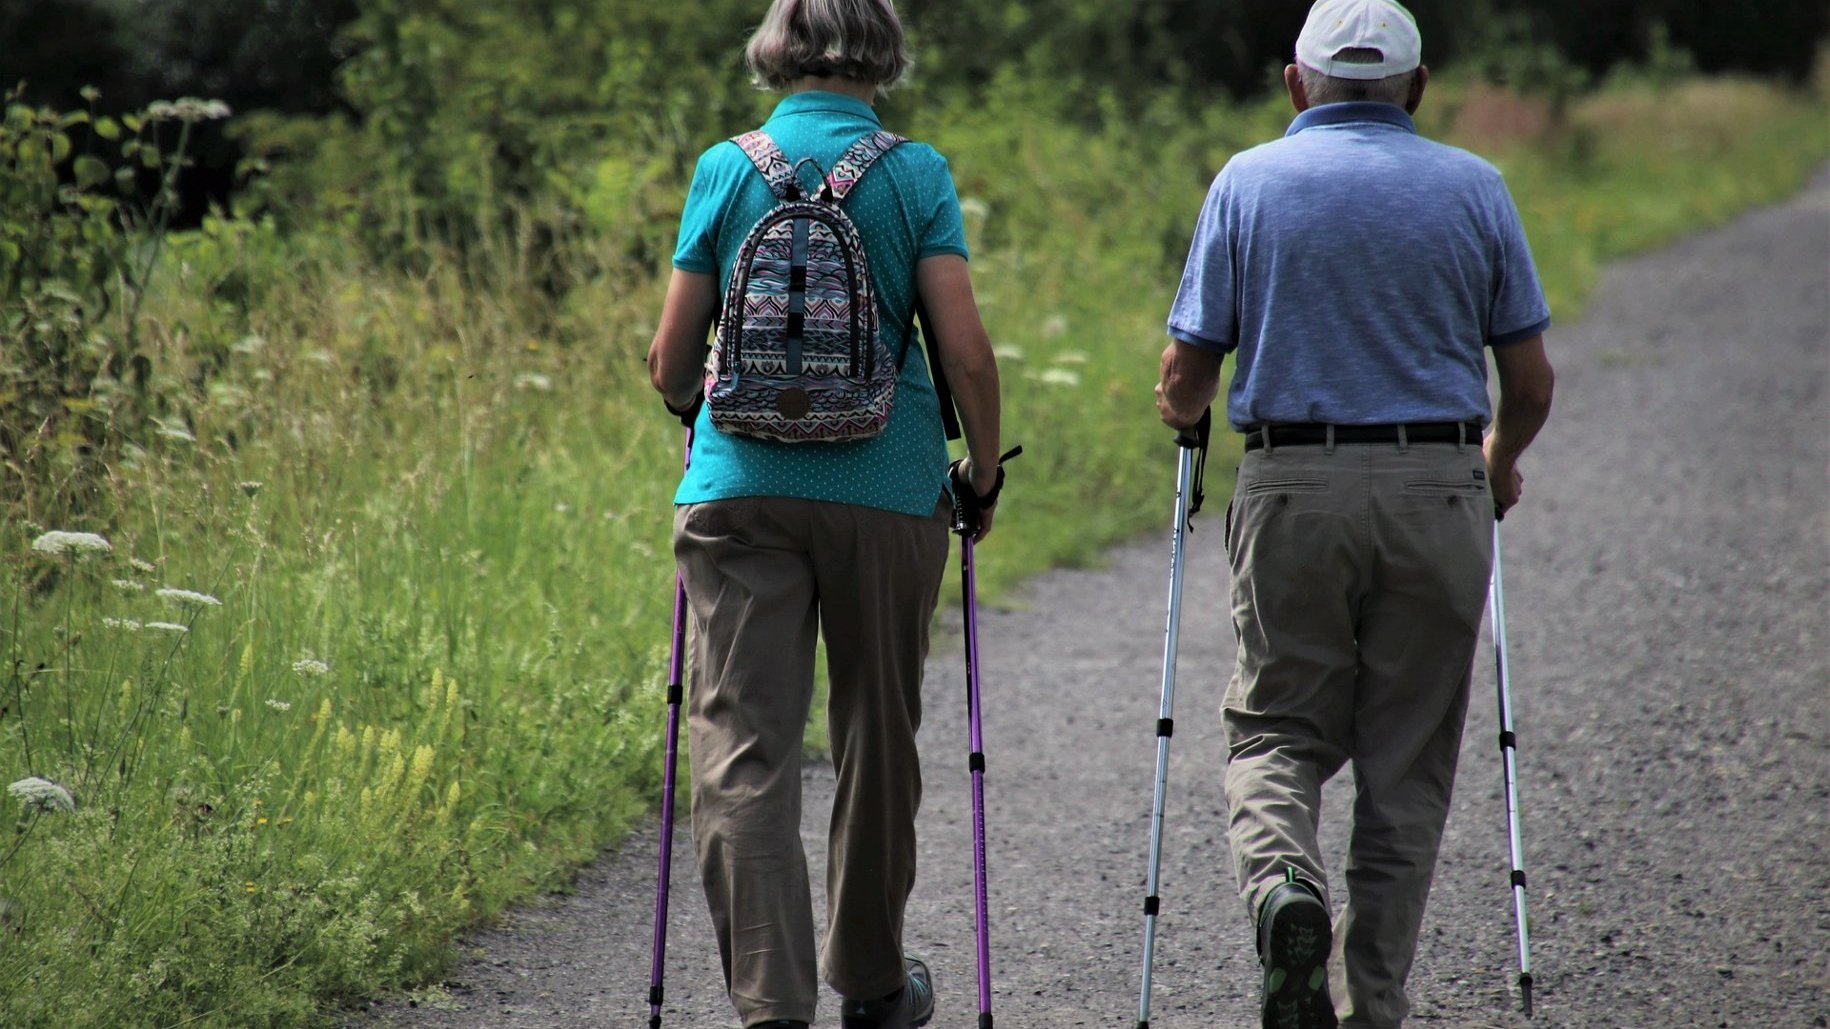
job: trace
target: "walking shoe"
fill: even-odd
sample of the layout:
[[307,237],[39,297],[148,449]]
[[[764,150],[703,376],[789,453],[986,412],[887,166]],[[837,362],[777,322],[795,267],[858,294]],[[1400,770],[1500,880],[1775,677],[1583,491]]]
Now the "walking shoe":
[[928,1024],[934,1014],[934,999],[930,973],[926,965],[918,959],[906,958],[908,973],[904,988],[886,997],[868,1001],[848,999],[841,1001],[842,1029],[914,1029]]
[[1258,948],[1264,971],[1262,1029],[1336,1029],[1337,1023],[1327,985],[1326,964],[1331,950],[1331,930],[1328,909],[1309,887],[1293,878],[1273,888],[1259,911]]
[[786,1019],[779,1019],[756,1024],[749,1029],[811,1029],[808,1022]]

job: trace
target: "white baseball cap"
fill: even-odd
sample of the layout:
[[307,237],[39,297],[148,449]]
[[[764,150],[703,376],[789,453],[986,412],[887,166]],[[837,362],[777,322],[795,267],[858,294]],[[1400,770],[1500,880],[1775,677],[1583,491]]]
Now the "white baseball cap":
[[[1311,9],[1296,44],[1296,61],[1332,77],[1359,80],[1381,79],[1411,71],[1421,64],[1421,38],[1412,14],[1394,0],[1319,0]],[[1368,60],[1373,54],[1357,54],[1358,60],[1336,60],[1343,50],[1373,51],[1378,59]]]

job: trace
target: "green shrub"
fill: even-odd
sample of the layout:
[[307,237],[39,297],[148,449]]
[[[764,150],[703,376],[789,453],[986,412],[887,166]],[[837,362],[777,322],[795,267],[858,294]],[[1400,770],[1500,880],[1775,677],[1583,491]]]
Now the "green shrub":
[[[158,389],[151,346],[142,338],[140,313],[160,257],[193,124],[227,115],[221,104],[203,101],[160,102],[119,120],[84,111],[63,114],[18,103],[16,93],[8,96],[0,133],[0,285],[0,460],[5,465],[4,514],[45,519],[86,516],[105,504],[104,481],[123,448],[156,432],[184,434],[184,404],[177,391]],[[81,128],[87,144],[119,153],[77,152],[72,133]],[[142,181],[152,184],[150,196],[137,195]]]

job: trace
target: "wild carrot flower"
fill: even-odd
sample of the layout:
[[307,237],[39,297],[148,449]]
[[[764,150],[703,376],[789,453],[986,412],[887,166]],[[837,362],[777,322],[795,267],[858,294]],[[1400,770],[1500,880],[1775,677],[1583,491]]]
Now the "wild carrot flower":
[[160,621],[145,622],[143,628],[153,630],[181,634],[188,633],[189,627],[182,624]]
[[189,590],[168,587],[157,590],[155,595],[165,599],[193,606],[221,606],[222,602],[217,598],[208,594]]
[[103,617],[102,624],[107,628],[128,631],[139,631],[145,626],[138,620],[109,617]]
[[265,701],[266,706],[276,711],[282,712],[289,711],[292,706],[290,702],[277,699],[270,698]]
[[112,551],[112,545],[103,537],[95,533],[54,530],[43,533],[33,540],[32,549],[36,552],[56,556],[67,554],[80,555],[88,553]]
[[23,800],[28,807],[35,807],[44,812],[60,811],[68,813],[75,810],[75,799],[63,786],[40,777],[32,776],[12,782],[7,789],[10,794]]
[[125,593],[139,593],[144,592],[146,588],[145,584],[129,579],[117,579],[111,579],[112,586]]
[[292,668],[296,674],[307,678],[323,676],[329,672],[329,664],[314,658],[305,658],[292,663]]
[[133,569],[143,573],[149,574],[156,571],[156,566],[151,562],[135,557],[130,557],[128,563]]
[[1042,382],[1050,385],[1077,386],[1081,381],[1078,373],[1062,368],[1049,368],[1036,377]]
[[219,100],[208,100],[192,97],[184,97],[174,101],[155,101],[146,108],[146,116],[152,120],[175,120],[194,123],[201,121],[226,119],[232,114],[230,106]]

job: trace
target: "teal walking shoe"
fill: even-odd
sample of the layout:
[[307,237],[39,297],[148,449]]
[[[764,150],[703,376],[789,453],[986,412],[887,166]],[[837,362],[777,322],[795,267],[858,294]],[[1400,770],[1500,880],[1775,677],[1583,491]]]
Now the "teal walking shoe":
[[1327,908],[1313,890],[1293,876],[1273,889],[1261,905],[1258,922],[1258,948],[1263,969],[1262,1029],[1336,1029],[1338,1023],[1328,989],[1326,965],[1331,949],[1331,926]]
[[886,997],[873,1000],[843,999],[841,1010],[843,1029],[916,1029],[929,1023],[934,1014],[934,997],[930,972],[922,960],[906,958],[908,972],[904,988]]

